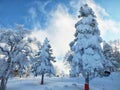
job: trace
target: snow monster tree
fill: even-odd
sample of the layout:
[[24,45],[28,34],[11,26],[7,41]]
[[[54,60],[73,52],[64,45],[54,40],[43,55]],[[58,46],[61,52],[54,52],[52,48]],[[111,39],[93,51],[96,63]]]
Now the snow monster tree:
[[96,16],[94,14],[93,10],[86,4],[80,8],[80,15],[78,16],[80,19],[75,25],[76,30],[75,35],[75,39],[70,43],[70,47],[72,52],[71,69],[70,74],[73,76],[79,76],[81,73],[85,80],[85,90],[89,90],[89,80],[95,77],[104,75],[106,61],[102,52],[102,49],[100,44],[102,41],[101,37],[100,36],[100,32],[98,28],[98,24],[96,20]]
[[20,75],[20,76],[25,74],[30,66],[29,63],[31,55],[30,56],[31,52],[31,49],[29,40],[25,37],[31,33],[29,31],[24,29],[25,28],[21,28],[20,30],[15,29],[17,30],[11,29],[12,30],[6,29],[0,30],[0,80],[1,78],[0,86],[0,90],[6,90],[6,86],[9,78],[15,76],[15,72],[17,71],[17,74]]
[[45,84],[44,83],[44,75],[47,74],[51,74],[55,75],[55,71],[53,66],[51,62],[51,61],[55,62],[54,58],[55,59],[56,58],[52,56],[52,51],[51,47],[47,38],[44,40],[44,42],[40,50],[40,51],[37,56],[35,60],[35,63],[33,65],[32,70],[35,76],[40,75],[42,76],[41,81],[41,85]]

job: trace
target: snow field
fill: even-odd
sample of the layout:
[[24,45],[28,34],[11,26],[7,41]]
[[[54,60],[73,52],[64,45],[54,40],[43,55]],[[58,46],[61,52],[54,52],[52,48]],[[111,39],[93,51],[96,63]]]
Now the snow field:
[[19,79],[13,79],[9,80],[7,90],[83,90],[82,86],[83,88],[83,86],[78,84],[76,81],[76,78],[61,78],[55,77],[57,78],[51,78],[47,77],[46,76],[44,85],[40,85],[40,77],[36,77],[38,78],[33,78],[21,79],[17,80]]
[[[31,77],[27,78],[23,78],[21,79],[17,78],[11,79],[8,81],[7,87],[7,90],[84,90],[84,78],[81,77],[77,78],[79,77],[75,78],[63,77],[54,77],[48,78],[50,77],[45,77],[45,81],[44,85],[40,85],[40,83],[41,77]],[[120,73],[112,73],[109,77],[97,78],[94,79],[90,81],[90,90],[120,90]]]

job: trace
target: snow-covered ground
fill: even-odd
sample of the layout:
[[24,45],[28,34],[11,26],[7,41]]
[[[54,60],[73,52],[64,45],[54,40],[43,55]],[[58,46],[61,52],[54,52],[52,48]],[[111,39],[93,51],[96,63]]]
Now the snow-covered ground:
[[[45,83],[44,85],[40,85],[40,77],[35,78],[31,77],[29,78],[25,78],[21,79],[17,78],[11,79],[9,80],[7,86],[7,90],[85,90],[83,89],[84,87],[84,79],[82,78],[77,78],[61,77],[56,77],[48,78],[50,77],[45,77]],[[90,90],[120,90],[120,73],[113,73],[110,77],[100,78],[96,78],[90,81]]]

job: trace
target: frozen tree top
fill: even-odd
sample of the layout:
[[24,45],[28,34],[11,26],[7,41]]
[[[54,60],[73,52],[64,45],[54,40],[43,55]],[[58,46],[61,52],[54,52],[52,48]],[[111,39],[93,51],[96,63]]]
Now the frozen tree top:
[[81,7],[79,12],[80,12],[79,18],[80,16],[81,18],[75,25],[75,29],[76,27],[77,33],[75,34],[79,33],[84,34],[95,34],[100,35],[100,32],[98,28],[98,24],[96,20],[96,18],[92,9],[90,7],[89,8],[87,4],[86,4]]
[[85,17],[89,15],[95,16],[94,13],[90,7],[89,8],[87,4],[86,4],[81,7],[79,13],[80,11],[80,15],[77,17],[83,17],[84,16]]

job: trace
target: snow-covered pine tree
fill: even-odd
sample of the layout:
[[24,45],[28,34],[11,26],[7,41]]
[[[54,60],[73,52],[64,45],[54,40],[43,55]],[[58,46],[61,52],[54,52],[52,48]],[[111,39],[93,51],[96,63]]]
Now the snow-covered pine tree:
[[70,44],[71,51],[73,52],[72,57],[73,57],[71,63],[72,61],[72,65],[70,73],[73,76],[78,76],[80,73],[85,78],[85,82],[89,87],[89,79],[100,75],[103,75],[105,67],[104,67],[106,63],[105,64],[105,60],[100,43],[102,42],[102,40],[100,36],[100,32],[98,28],[98,24],[96,20],[96,16],[94,14],[93,10],[86,4],[81,7],[79,12],[80,12],[79,18],[81,18],[75,25],[76,30],[74,42],[73,40]]
[[[109,44],[112,46],[112,49],[113,49],[113,56],[114,56],[116,62],[119,63],[119,68],[120,68],[120,39],[111,40],[111,41],[109,41]],[[119,70],[120,70],[120,69]]]
[[34,64],[33,63],[33,68],[32,69],[34,70],[32,70],[35,76],[40,75],[42,76],[41,83],[42,85],[44,82],[44,75],[47,74],[53,74],[54,76],[55,73],[54,68],[51,62],[51,61],[55,62],[54,58],[55,59],[56,58],[52,56],[52,51],[51,47],[47,38],[44,40],[44,42],[40,50],[40,53],[39,51],[37,58],[36,56],[36,60]]
[[118,71],[116,70],[120,67],[119,66],[118,62],[115,61],[114,54],[112,47],[106,42],[104,40],[103,45],[103,53],[105,57],[106,61],[107,64],[105,66],[106,70],[111,71],[109,72]]

